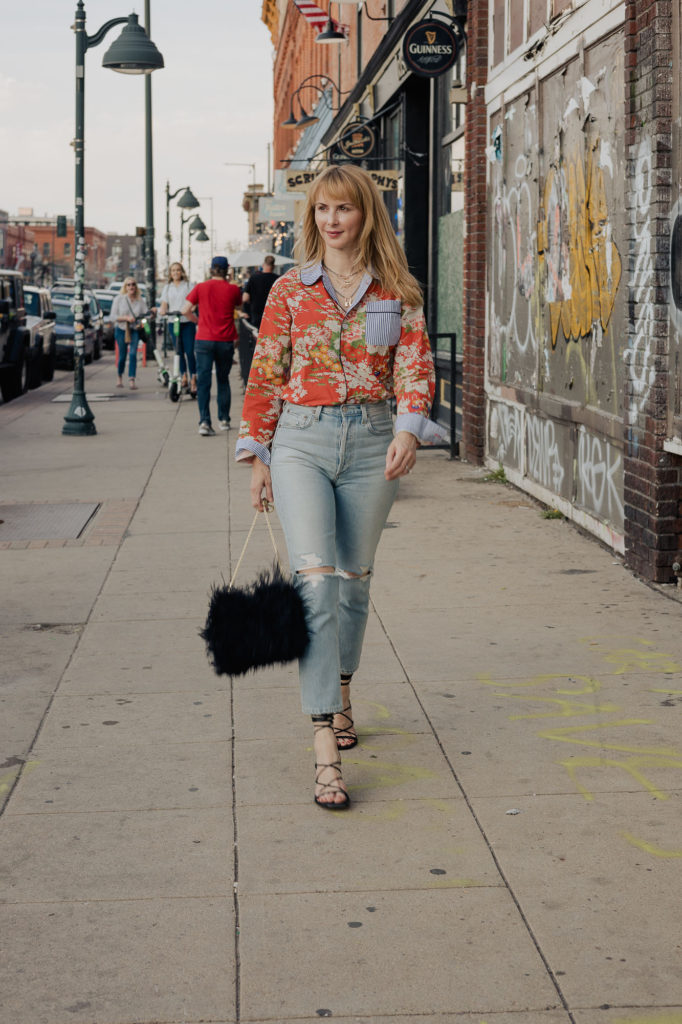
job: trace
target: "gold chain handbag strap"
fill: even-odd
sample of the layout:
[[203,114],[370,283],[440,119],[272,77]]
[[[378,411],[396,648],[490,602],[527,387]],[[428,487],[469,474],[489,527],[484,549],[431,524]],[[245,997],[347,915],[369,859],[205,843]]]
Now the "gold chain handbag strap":
[[[228,590],[232,588],[234,584],[245,553],[261,510],[257,510],[248,533],[228,587]],[[269,517],[269,513],[275,507],[266,501],[263,501],[263,511],[267,527],[273,546],[279,570],[283,572],[280,558],[274,535]]]

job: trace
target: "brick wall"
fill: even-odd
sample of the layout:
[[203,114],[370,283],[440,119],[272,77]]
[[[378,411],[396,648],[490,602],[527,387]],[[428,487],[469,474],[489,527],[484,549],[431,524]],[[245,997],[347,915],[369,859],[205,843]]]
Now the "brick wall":
[[463,433],[462,454],[466,460],[476,463],[483,462],[485,446],[485,394],[484,390],[486,289],[486,161],[487,119],[484,95],[488,64],[488,0],[482,0],[468,7],[467,79],[469,94],[466,110],[465,217],[463,292]]
[[679,555],[682,522],[678,506],[681,479],[680,458],[665,451],[662,445],[668,431],[670,352],[670,327],[668,301],[670,211],[673,201],[672,176],[672,6],[670,0],[627,0],[625,7],[625,109],[627,168],[626,196],[629,212],[629,258],[628,349],[624,420],[625,442],[624,475],[625,551],[627,566],[654,582],[673,582],[672,565]]

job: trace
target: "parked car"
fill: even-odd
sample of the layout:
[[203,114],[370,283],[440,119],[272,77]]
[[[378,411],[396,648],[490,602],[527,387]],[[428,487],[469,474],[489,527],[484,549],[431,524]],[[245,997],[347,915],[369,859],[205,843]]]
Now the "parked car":
[[0,392],[5,402],[12,400],[27,390],[33,370],[32,364],[34,352],[31,347],[31,333],[27,326],[24,302],[22,275],[16,271],[0,268]]
[[111,317],[111,308],[116,294],[106,289],[95,289],[94,294],[102,311],[103,321],[102,346],[107,349],[114,349],[115,345],[114,330],[115,325]]
[[[74,365],[74,324],[73,299],[55,299],[53,303],[56,315],[56,353],[57,365],[72,369]],[[97,336],[97,329],[90,320],[89,311],[87,312],[84,328],[84,359],[86,363],[92,362],[93,358],[100,358],[95,354],[98,341]]]
[[49,381],[53,379],[56,362],[56,340],[55,321],[56,317],[49,289],[25,285],[24,292],[27,326],[31,334],[31,349],[35,354],[31,362],[31,371],[29,375],[29,388],[37,388],[42,381]]
[[[84,312],[95,332],[94,349],[93,358],[96,360],[100,359],[102,350],[104,346],[104,316],[99,303],[93,291],[86,286],[83,291],[84,305]],[[55,284],[51,290],[51,296],[53,300],[65,300],[73,304],[75,292],[73,286],[67,284],[63,285]]]

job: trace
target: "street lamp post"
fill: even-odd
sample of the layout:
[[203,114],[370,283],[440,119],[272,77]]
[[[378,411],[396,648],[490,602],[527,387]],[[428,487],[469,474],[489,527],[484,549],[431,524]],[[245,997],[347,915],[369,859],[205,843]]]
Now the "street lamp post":
[[163,66],[163,57],[138,23],[137,14],[108,20],[92,37],[87,35],[85,24],[86,18],[83,0],[78,0],[74,26],[76,45],[75,80],[76,93],[74,150],[75,156],[74,276],[74,386],[70,407],[64,419],[62,434],[77,436],[95,435],[94,415],[88,406],[84,385],[84,286],[86,250],[84,228],[84,117],[85,54],[89,48],[99,45],[112,27],[122,24],[127,26],[105,54],[103,65],[117,71],[135,74],[146,73]]
[[199,215],[195,215],[188,227],[188,263],[187,276],[191,281],[191,241],[193,233],[205,233],[206,224],[205,224]]
[[[166,245],[166,272],[169,273],[170,265],[170,244],[172,237],[170,231],[170,201],[182,192],[184,193],[178,201],[177,206],[186,209],[193,209],[199,207],[200,203],[193,194],[188,186],[182,187],[171,194],[169,182],[167,180],[166,185],[166,233],[165,237]],[[181,260],[182,258],[182,241],[181,243]]]
[[[154,209],[153,202],[153,159],[152,136],[152,107],[151,74],[146,74],[145,79],[145,169],[146,217],[144,244],[145,282],[147,286],[148,306],[153,309],[156,305],[156,275]],[[147,36],[151,39],[150,16],[150,0],[145,0],[145,29]]]
[[206,201],[210,202],[210,227],[209,231],[210,241],[210,257],[212,261],[214,253],[214,229],[213,206],[213,197],[197,197],[202,201]]

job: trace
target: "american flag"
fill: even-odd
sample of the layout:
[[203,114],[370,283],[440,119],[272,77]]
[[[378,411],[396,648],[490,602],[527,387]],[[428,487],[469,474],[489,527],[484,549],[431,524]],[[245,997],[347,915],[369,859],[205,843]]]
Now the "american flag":
[[[312,27],[321,31],[324,29],[330,16],[329,13],[324,11],[309,0],[293,0],[294,4],[302,15],[303,15]],[[332,21],[335,31],[340,26],[332,19]]]

